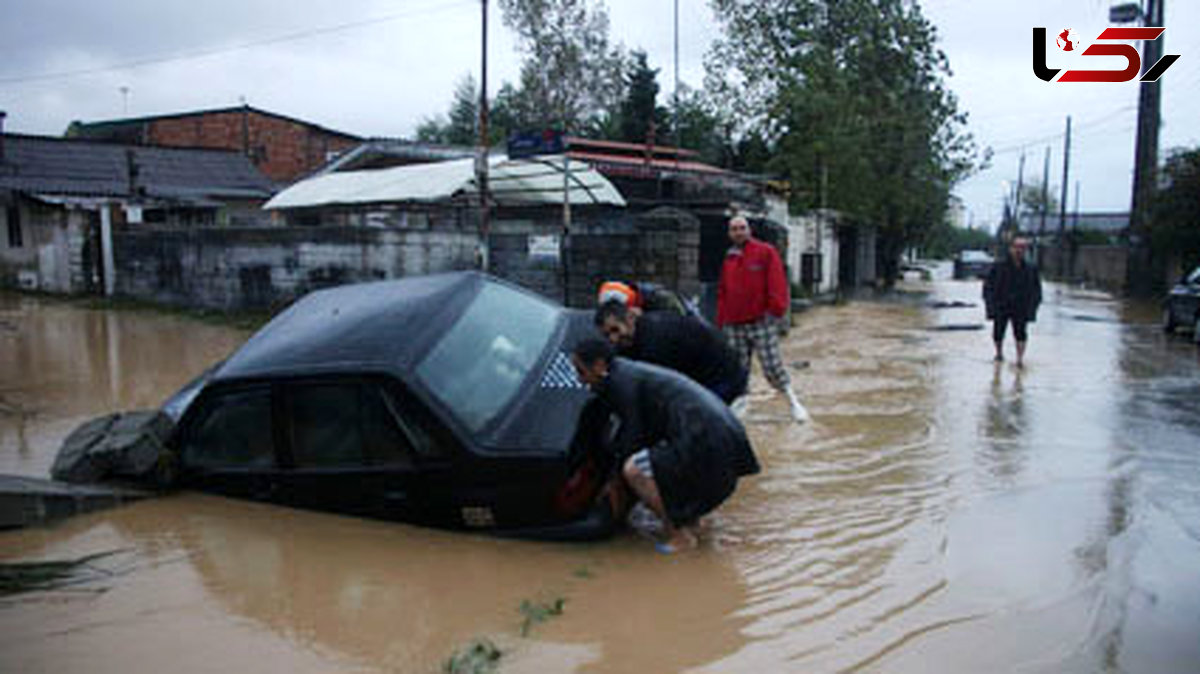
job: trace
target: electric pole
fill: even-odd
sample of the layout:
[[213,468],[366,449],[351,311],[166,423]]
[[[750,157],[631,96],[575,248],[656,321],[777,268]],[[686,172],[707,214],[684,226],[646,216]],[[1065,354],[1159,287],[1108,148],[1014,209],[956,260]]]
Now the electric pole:
[[1060,203],[1060,217],[1057,246],[1058,254],[1058,268],[1057,272],[1060,280],[1065,279],[1065,238],[1066,205],[1068,194],[1071,136],[1071,117],[1067,116],[1064,146],[1063,174]]
[[476,173],[479,195],[479,223],[480,243],[478,264],[483,272],[488,272],[490,263],[489,234],[490,225],[488,176],[489,168],[489,142],[487,76],[488,0],[481,0],[482,16],[481,85],[479,113],[479,138],[476,156]]
[[1040,253],[1040,246],[1042,238],[1045,234],[1046,222],[1047,214],[1049,209],[1048,190],[1048,177],[1050,165],[1050,159],[1051,151],[1048,145],[1045,151],[1040,220],[1038,234],[1036,238],[1035,253],[1034,259],[1041,266]]
[[[1134,174],[1129,226],[1129,245],[1126,286],[1129,292],[1137,296],[1148,296],[1162,280],[1158,276],[1150,247],[1150,224],[1149,219],[1156,183],[1160,113],[1160,85],[1158,80],[1140,83]],[[1162,38],[1143,41],[1142,58],[1142,73],[1159,61],[1162,51]],[[1148,0],[1142,26],[1164,27],[1164,0]]]

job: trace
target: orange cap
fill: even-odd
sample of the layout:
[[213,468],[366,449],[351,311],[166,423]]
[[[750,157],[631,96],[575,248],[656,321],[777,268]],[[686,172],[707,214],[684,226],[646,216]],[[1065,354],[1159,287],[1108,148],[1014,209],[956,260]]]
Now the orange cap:
[[603,283],[600,287],[598,295],[598,304],[603,304],[614,299],[628,306],[633,307],[640,306],[640,298],[636,290],[628,284],[617,281],[608,281]]

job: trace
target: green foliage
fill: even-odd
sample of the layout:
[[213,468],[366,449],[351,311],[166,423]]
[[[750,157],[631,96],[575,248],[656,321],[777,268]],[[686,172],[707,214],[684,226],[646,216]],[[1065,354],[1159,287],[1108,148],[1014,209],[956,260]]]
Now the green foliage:
[[673,100],[670,109],[671,143],[677,142],[680,147],[698,152],[700,161],[718,166],[732,167],[732,154],[726,137],[731,131],[732,124],[721,117],[719,109],[704,92],[681,86],[677,101]]
[[656,142],[663,143],[669,131],[667,117],[668,111],[657,103],[659,88],[657,80],[658,69],[649,68],[645,51],[633,51],[632,62],[625,78],[625,95],[619,107],[620,130],[618,140],[635,143],[645,143],[653,124],[656,136]]
[[452,145],[471,146],[478,144],[479,93],[473,76],[468,74],[459,81],[447,117],[441,116],[423,121],[417,128],[417,140],[424,142]]
[[499,0],[504,23],[517,34],[521,51],[524,55],[519,84],[521,95],[513,99],[515,118],[523,128],[564,128],[570,131],[580,131],[593,119],[617,108],[624,85],[625,57],[621,49],[610,44],[608,12],[602,1],[582,0]]
[[1059,202],[1055,197],[1056,187],[1050,186],[1044,191],[1042,185],[1024,184],[1021,190],[1021,212],[1025,214],[1031,214],[1039,217],[1044,211],[1048,216],[1059,213]]
[[487,639],[479,639],[472,642],[466,647],[457,651],[444,663],[443,670],[446,674],[487,674],[496,671],[503,653],[494,643]]
[[1200,148],[1187,149],[1177,149],[1171,152],[1161,170],[1160,188],[1155,198],[1151,219],[1151,244],[1156,257],[1164,262],[1173,257],[1183,265],[1185,272],[1200,263]]
[[735,108],[749,131],[756,130],[769,157],[765,169],[787,174],[793,186],[794,208],[807,209],[823,203],[879,227],[880,257],[886,279],[895,279],[902,250],[920,241],[933,225],[943,220],[950,189],[976,166],[976,151],[955,98],[942,82],[950,73],[946,55],[936,47],[936,31],[915,3],[899,0],[709,0],[726,34],[709,57],[711,87],[733,116]]
[[987,231],[982,229],[956,227],[943,220],[933,226],[925,233],[921,246],[921,256],[930,259],[950,259],[963,250],[988,250],[992,247],[994,235]]
[[532,602],[524,599],[518,609],[524,617],[521,628],[521,633],[523,637],[528,635],[533,625],[541,623],[562,614],[566,599],[559,597],[548,603],[538,602]]

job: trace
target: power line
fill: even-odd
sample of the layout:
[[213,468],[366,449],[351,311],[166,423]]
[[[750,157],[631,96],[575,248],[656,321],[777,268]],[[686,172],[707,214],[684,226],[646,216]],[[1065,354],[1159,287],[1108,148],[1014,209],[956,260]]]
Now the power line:
[[[1006,142],[1004,146],[992,150],[993,156],[1010,152],[1020,151],[1032,145],[1037,145],[1062,138],[1065,134],[1064,130],[1055,133],[1040,137],[1016,141]],[[1098,126],[1136,108],[1136,104],[1128,104],[1094,120],[1076,126],[1074,131],[1078,134],[1082,130]]]
[[189,60],[276,44],[307,39],[371,26],[420,15],[430,14],[475,4],[474,0],[460,0],[455,2],[438,5],[330,26],[310,29],[230,46],[209,48],[188,52],[147,57],[112,65],[23,76],[0,77],[0,84],[11,84],[70,78],[178,61]]

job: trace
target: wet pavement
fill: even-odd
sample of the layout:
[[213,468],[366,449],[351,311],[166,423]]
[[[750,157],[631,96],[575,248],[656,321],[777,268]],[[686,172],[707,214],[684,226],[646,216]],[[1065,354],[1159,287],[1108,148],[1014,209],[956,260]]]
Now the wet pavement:
[[[110,550],[80,582],[57,591],[0,598],[0,671],[41,672],[221,671],[294,672],[437,672],[453,651],[480,637],[500,645],[502,672],[1197,672],[1200,667],[1200,358],[1186,335],[1168,339],[1157,327],[1157,308],[1120,303],[1102,294],[1048,285],[1024,370],[993,362],[976,281],[910,282],[898,296],[815,309],[801,316],[784,352],[815,423],[800,428],[787,421],[787,407],[756,375],[747,425],[764,468],[720,510],[700,550],[668,558],[632,534],[598,544],[570,545],[509,541],[184,494],[70,519],[50,528],[0,533],[0,561],[72,558]],[[111,410],[152,406],[247,337],[244,332],[146,312],[108,312],[0,294],[0,472],[44,475],[62,438],[80,421]],[[563,614],[526,624],[520,607],[561,601]],[[934,309],[932,301],[978,305]]]

